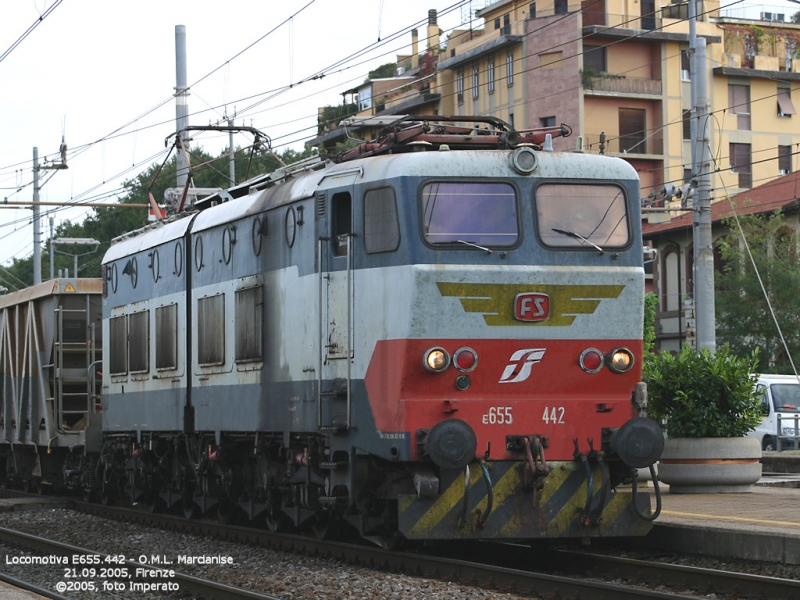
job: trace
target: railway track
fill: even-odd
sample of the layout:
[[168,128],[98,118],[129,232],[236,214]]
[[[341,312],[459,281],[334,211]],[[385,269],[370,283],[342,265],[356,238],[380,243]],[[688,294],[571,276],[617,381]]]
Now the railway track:
[[792,580],[711,570],[650,561],[563,550],[538,551],[527,546],[489,543],[440,545],[415,552],[391,552],[372,547],[321,540],[302,536],[273,533],[265,530],[227,525],[205,520],[191,520],[129,508],[111,507],[72,501],[77,510],[105,518],[115,519],[222,540],[255,545],[310,556],[335,559],[351,565],[472,585],[535,597],[583,598],[588,597],[619,598],[697,598],[712,592],[728,598],[800,598],[800,583]]

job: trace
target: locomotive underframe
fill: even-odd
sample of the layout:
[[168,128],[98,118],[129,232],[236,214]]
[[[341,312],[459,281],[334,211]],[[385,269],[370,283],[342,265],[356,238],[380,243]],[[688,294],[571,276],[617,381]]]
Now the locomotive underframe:
[[[341,535],[344,527],[384,545],[399,539],[436,539],[588,537],[645,534],[650,525],[637,517],[631,504],[637,501],[640,513],[649,514],[649,495],[615,491],[630,475],[629,468],[617,460],[603,460],[603,453],[542,466],[523,460],[472,463],[463,471],[444,471],[426,462],[389,462],[365,453],[332,451],[324,435],[245,434],[162,432],[129,432],[106,435],[101,453],[85,453],[83,447],[53,453],[51,458],[40,461],[36,451],[9,453],[7,480],[25,483],[28,488],[41,489],[41,483],[83,491],[84,497],[107,502],[125,501],[189,517],[215,514],[224,522],[247,521],[275,530],[300,530],[322,535]],[[348,474],[345,478],[331,475],[343,471]]]

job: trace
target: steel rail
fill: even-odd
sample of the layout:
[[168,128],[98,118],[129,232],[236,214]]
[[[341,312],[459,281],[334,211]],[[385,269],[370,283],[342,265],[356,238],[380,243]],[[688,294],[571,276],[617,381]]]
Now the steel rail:
[[718,570],[646,560],[601,555],[589,553],[560,550],[556,553],[564,563],[580,564],[582,572],[588,572],[629,579],[654,581],[671,587],[679,587],[719,594],[737,594],[750,598],[800,598],[800,582],[788,579]]
[[305,536],[272,532],[261,529],[227,525],[205,520],[189,520],[169,515],[152,513],[126,508],[105,506],[75,501],[75,509],[106,518],[115,518],[224,540],[261,546],[275,550],[334,559],[349,564],[379,570],[449,581],[458,581],[464,584],[507,592],[513,592],[547,598],[602,598],[606,600],[628,600],[645,598],[690,600],[697,597],[646,589],[642,586],[619,585],[600,581],[559,576],[429,554],[390,551],[375,547],[323,540]]
[[[548,548],[546,552],[538,552],[528,546],[496,543],[454,544],[438,544],[434,551],[423,554],[388,551],[375,547],[320,540],[300,535],[276,533],[261,529],[227,525],[205,520],[189,520],[169,515],[148,512],[135,508],[113,507],[73,500],[69,503],[77,510],[102,517],[143,524],[241,543],[257,545],[277,550],[336,559],[346,563],[376,569],[461,582],[471,585],[513,592],[562,597],[645,598],[694,598],[675,592],[663,591],[663,587],[726,594],[738,594],[743,597],[800,598],[800,582],[786,579],[706,569],[660,562],[600,555],[588,552]],[[626,586],[598,581],[587,581],[586,577],[601,579],[626,579]],[[571,577],[532,572],[531,567],[562,573],[573,573]],[[664,586],[658,591],[649,590],[643,586]]]

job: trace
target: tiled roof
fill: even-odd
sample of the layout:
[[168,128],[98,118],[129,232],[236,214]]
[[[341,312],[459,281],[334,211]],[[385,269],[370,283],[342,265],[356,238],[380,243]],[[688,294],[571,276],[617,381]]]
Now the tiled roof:
[[[733,216],[732,203],[738,215],[768,213],[787,208],[795,204],[800,196],[800,172],[796,172],[778,178],[752,189],[733,196],[730,200],[724,199],[712,203],[711,208],[712,223]],[[688,212],[667,222],[650,224],[643,222],[643,238],[648,239],[663,233],[692,227],[693,213]]]

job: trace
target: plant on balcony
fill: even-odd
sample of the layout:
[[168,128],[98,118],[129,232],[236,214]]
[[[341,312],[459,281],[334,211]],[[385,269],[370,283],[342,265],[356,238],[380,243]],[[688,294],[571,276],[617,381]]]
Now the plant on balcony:
[[598,75],[592,67],[586,67],[588,68],[579,71],[580,74],[582,87],[589,90],[593,89],[593,81]]

